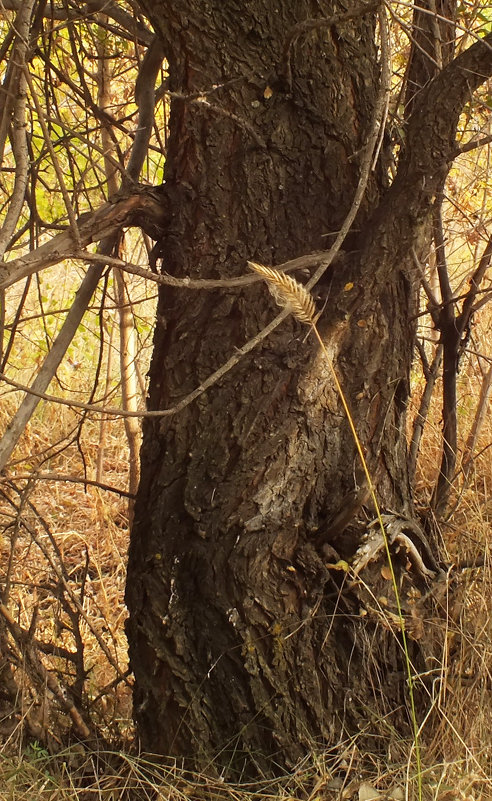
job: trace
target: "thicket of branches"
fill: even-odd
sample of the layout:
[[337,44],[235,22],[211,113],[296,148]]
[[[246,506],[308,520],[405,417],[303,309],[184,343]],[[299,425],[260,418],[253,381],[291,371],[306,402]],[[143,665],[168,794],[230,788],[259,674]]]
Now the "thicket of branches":
[[[166,274],[165,256],[155,247],[169,212],[159,188],[163,180],[168,110],[173,97],[167,86],[165,54],[136,3],[93,0],[86,2],[0,1],[2,88],[0,96],[0,276],[1,298],[0,377],[2,438],[0,442],[2,548],[0,630],[3,732],[6,739],[22,728],[55,751],[65,739],[55,734],[55,721],[69,720],[76,735],[84,739],[99,736],[120,738],[129,726],[129,677],[122,631],[125,535],[138,480],[139,419],[145,412],[145,378],[157,285],[181,283]],[[490,87],[485,86],[470,102],[461,119],[457,158],[434,218],[433,247],[421,272],[422,298],[414,375],[413,424],[409,434],[411,468],[423,507],[430,507],[451,557],[466,567],[486,567],[491,508],[489,399],[492,387],[491,319],[485,307],[492,294],[489,268],[492,255],[490,181],[491,144]],[[409,91],[408,59],[411,47],[422,47],[418,25],[409,2],[387,2],[392,34],[393,89],[381,144],[387,150],[389,181],[404,137],[404,107]],[[478,1],[460,4],[455,47],[464,48],[491,27],[492,11]],[[491,681],[490,669],[480,660],[470,616],[463,623],[461,605],[454,622],[461,633],[459,665],[471,665],[470,681]],[[488,618],[482,573],[473,579],[476,624]],[[185,98],[213,116],[223,113],[211,87],[207,96]],[[181,281],[183,292],[212,291],[217,282]],[[429,75],[443,64],[436,16],[435,56]],[[490,656],[490,622],[481,629],[485,651]],[[252,283],[256,278],[246,275],[238,284]],[[459,709],[464,714],[466,703],[460,694]]]

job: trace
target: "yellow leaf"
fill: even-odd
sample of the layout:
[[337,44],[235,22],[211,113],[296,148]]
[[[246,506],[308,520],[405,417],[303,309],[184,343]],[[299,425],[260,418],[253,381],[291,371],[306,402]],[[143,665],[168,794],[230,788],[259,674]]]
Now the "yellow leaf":
[[273,91],[270,86],[267,85],[263,93],[263,97],[267,100],[271,98],[273,94]]
[[337,570],[341,570],[347,573],[350,569],[349,563],[344,560],[339,560],[339,561],[333,564],[334,563],[329,563],[324,566],[328,568],[329,569]]
[[381,569],[381,575],[384,579],[389,580],[393,579],[392,578],[392,574],[389,566],[384,565]]
[[354,283],[352,282],[347,282],[344,287],[344,291],[346,291],[347,292],[352,290],[354,286]]

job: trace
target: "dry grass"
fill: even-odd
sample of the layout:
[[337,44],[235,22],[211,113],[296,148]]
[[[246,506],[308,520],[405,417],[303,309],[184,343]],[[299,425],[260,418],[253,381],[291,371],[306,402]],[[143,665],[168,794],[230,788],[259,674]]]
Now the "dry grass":
[[[17,624],[44,644],[61,646],[76,656],[67,661],[46,653],[43,663],[55,674],[61,686],[76,686],[84,695],[74,703],[89,711],[96,732],[121,746],[131,735],[131,681],[126,675],[128,664],[124,624],[125,617],[124,589],[128,540],[128,500],[124,494],[128,479],[128,450],[123,421],[98,415],[86,416],[65,406],[40,403],[16,449],[5,476],[0,479],[0,549],[3,568],[2,587],[8,574],[8,607]],[[120,404],[118,355],[114,343],[115,303],[108,288],[104,318],[104,342],[101,350],[98,297],[49,390],[53,395],[85,401],[91,394],[95,365],[101,357],[100,383],[96,394],[110,404]],[[68,716],[59,712],[40,686],[29,690],[34,680],[17,649],[13,646],[19,666],[15,672],[19,690],[30,695],[28,702],[24,697],[10,709],[8,704],[0,705],[0,735],[10,753],[27,721],[27,732],[53,736],[61,747],[69,723]],[[9,375],[22,383],[29,383],[60,323],[60,316],[38,314],[38,298],[32,292],[23,311],[23,322],[10,358]],[[144,375],[150,354],[150,333],[154,302],[144,299],[155,291],[153,285],[146,290],[141,283],[134,290],[136,323],[140,331],[139,368]],[[4,389],[0,407],[0,432],[4,431],[20,401],[19,394]],[[44,289],[50,305],[66,308],[70,302],[70,282],[60,285],[55,299],[48,280]],[[86,477],[115,491],[84,484]],[[77,481],[60,480],[68,475]]]
[[[37,798],[41,801],[89,801],[96,799],[103,801],[220,801],[341,801],[403,801],[407,798],[408,776],[405,765],[369,760],[360,753],[355,740],[337,746],[335,750],[311,755],[290,774],[254,783],[226,783],[218,776],[214,778],[212,771],[205,774],[191,773],[179,767],[174,761],[95,749],[86,753],[79,745],[62,751],[55,758],[36,746],[30,746],[17,756],[0,756],[0,801]],[[464,773],[462,764],[441,762],[426,770],[423,777],[423,801],[489,801],[492,788],[478,774]]]

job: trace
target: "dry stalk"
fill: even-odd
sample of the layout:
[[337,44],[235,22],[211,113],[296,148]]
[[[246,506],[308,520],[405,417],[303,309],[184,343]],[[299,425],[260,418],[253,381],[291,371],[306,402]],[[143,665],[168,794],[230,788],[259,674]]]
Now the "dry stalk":
[[375,489],[360,440],[345,395],[330,357],[316,325],[316,311],[314,301],[309,291],[301,284],[294,279],[272,268],[266,267],[253,262],[248,262],[248,266],[264,278],[271,293],[279,306],[292,313],[299,321],[310,325],[319,343],[327,362],[345,413],[362,466],[369,491],[376,511],[376,515],[387,557],[398,613],[397,617],[402,640],[403,650],[405,658],[409,697],[414,734],[414,741],[413,745],[415,749],[418,785],[418,799],[422,801],[421,768],[419,734],[413,689],[413,676],[408,648],[404,621],[397,582],[390,550],[389,543]]

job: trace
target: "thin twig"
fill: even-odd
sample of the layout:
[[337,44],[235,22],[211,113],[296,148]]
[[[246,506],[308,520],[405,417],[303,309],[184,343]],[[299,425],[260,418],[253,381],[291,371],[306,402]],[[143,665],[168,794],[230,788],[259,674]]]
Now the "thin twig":
[[[27,103],[26,80],[24,71],[28,47],[29,29],[33,6],[33,0],[26,0],[14,23],[18,25],[16,45],[13,49],[12,59],[13,67],[12,75],[17,85],[11,87],[14,97],[12,104],[12,147],[15,164],[15,177],[13,190],[11,194],[9,206],[0,233],[0,261],[2,261],[12,236],[18,223],[24,203],[30,165],[29,158],[26,128],[26,107]],[[2,119],[1,127],[5,129],[5,136],[10,122],[9,106],[10,100],[6,96],[4,110],[6,118]],[[4,144],[3,140],[0,145],[2,156]]]
[[75,483],[81,484],[85,486],[90,486],[131,499],[136,496],[126,491],[99,481],[93,480],[87,478],[70,475],[54,473],[44,473],[32,472],[28,474],[10,474],[7,476],[0,476],[0,482],[7,482],[11,480],[17,481],[26,480],[36,480]]
[[[110,257],[104,260],[108,266],[115,267],[127,272],[141,277],[160,285],[165,285],[183,289],[200,290],[213,290],[227,288],[251,286],[262,280],[259,276],[252,274],[222,279],[192,278],[188,276],[177,278],[166,273],[155,273],[148,269],[116,257]],[[330,251],[321,251],[317,253],[305,255],[276,266],[275,269],[284,272],[289,272],[314,268],[325,262]],[[90,253],[85,251],[81,251],[71,254],[71,258],[97,263],[102,261],[103,257],[99,254]]]
[[45,119],[44,112],[39,101],[29,70],[26,68],[24,71],[25,78],[29,87],[31,98],[36,109],[38,119],[43,135],[44,140],[51,158],[51,162],[55,171],[65,207],[66,209],[74,241],[77,247],[81,247],[80,234],[75,212],[67,189],[59,162],[51,140],[50,134]]

